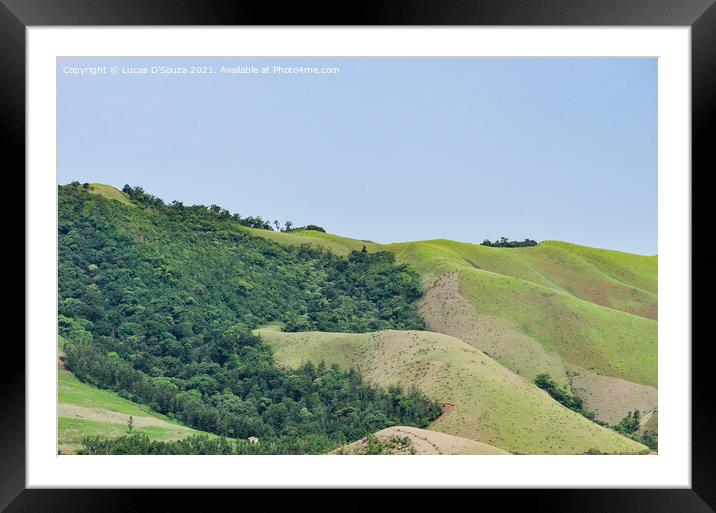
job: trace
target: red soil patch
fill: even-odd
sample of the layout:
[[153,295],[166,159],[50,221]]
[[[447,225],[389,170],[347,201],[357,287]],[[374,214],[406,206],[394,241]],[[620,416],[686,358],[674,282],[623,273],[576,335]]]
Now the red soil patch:
[[58,354],[57,362],[61,369],[66,371],[67,369],[63,360],[62,357],[64,357],[64,352],[60,350]]
[[445,416],[450,413],[453,409],[454,405],[446,403],[441,405],[442,412],[441,415],[432,422],[426,427],[426,429],[430,429]]

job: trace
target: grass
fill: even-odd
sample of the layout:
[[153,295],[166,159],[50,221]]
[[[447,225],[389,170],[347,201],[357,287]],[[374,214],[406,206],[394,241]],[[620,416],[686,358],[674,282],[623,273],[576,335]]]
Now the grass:
[[[657,386],[657,256],[642,256],[549,240],[530,248],[496,248],[445,240],[422,241],[381,245],[314,231],[283,233],[253,230],[255,234],[286,244],[310,244],[343,254],[366,246],[369,251],[387,250],[394,253],[398,261],[413,266],[428,287],[437,277],[456,272],[459,282],[458,294],[470,304],[474,314],[494,317],[506,322],[516,331],[538,342],[548,353],[556,355],[564,365],[650,386]],[[504,363],[518,359],[520,355],[505,355]]]
[[601,306],[575,297],[565,292],[547,288],[514,278],[472,270],[463,270],[460,275],[460,294],[473,305],[476,312],[504,318],[513,324],[517,329],[541,343],[544,347],[559,354],[569,364],[610,376],[622,378],[640,384],[655,386],[657,382],[657,325],[656,321]]
[[643,435],[647,431],[654,431],[658,432],[658,411],[654,411],[646,414],[648,417],[644,423],[643,423],[638,432]]
[[558,241],[545,241],[534,247],[522,248],[497,248],[446,240],[435,240],[387,244],[366,242],[317,231],[299,231],[286,233],[246,228],[253,234],[284,244],[296,245],[307,244],[327,249],[342,256],[365,245],[369,251],[392,251],[399,261],[410,264],[426,279],[456,267],[472,268],[518,279],[563,292],[599,305],[656,320],[658,257],[644,256],[609,250],[592,248]]
[[352,251],[360,251],[365,244],[369,251],[376,251],[382,246],[374,243],[369,243],[322,232],[311,230],[302,230],[285,233],[251,228],[246,227],[245,229],[255,236],[259,236],[281,244],[290,245],[308,245],[328,250],[338,255],[343,256],[347,255]]
[[509,277],[561,292],[598,305],[652,319],[656,318],[657,297],[656,293],[657,263],[656,257],[646,257],[552,241],[546,241],[534,247],[524,248],[495,248],[444,240],[438,240],[389,245],[385,248],[394,251],[400,261],[411,264],[424,276],[433,275],[441,270],[459,268],[471,269]]
[[202,432],[185,426],[177,421],[152,411],[147,407],[125,399],[110,391],[96,388],[80,381],[69,371],[58,369],[58,396],[60,407],[60,413],[58,417],[58,447],[63,454],[72,454],[80,448],[82,437],[89,436],[115,437],[127,434],[129,416],[133,417],[135,423],[133,431],[143,433],[156,440],[177,440]]
[[112,186],[103,184],[95,183],[91,183],[89,192],[102,196],[106,198],[118,201],[128,206],[135,206],[130,200],[128,195]]
[[[82,419],[58,417],[58,428],[60,435],[60,447],[69,452],[80,447],[83,438],[89,436],[99,436],[112,438],[125,435],[129,433],[127,424],[111,423]],[[154,440],[175,440],[184,438],[194,433],[183,430],[158,426],[143,426],[134,428],[131,432],[145,434]]]
[[548,395],[473,347],[456,338],[432,332],[406,331],[389,331],[361,334],[335,333],[286,333],[271,329],[257,331],[273,348],[278,364],[294,367],[307,361],[335,363],[344,368],[356,367],[371,381],[384,386],[392,384],[416,385],[437,401],[454,405],[453,410],[433,426],[434,430],[481,442],[513,453],[534,454],[582,454],[593,448],[606,453],[638,453],[646,451],[645,447],[614,432],[599,426],[552,400]]
[[153,415],[148,407],[140,405],[125,399],[110,391],[99,389],[78,380],[70,371],[58,370],[58,384],[59,402],[91,408],[103,409],[134,416],[144,416]]

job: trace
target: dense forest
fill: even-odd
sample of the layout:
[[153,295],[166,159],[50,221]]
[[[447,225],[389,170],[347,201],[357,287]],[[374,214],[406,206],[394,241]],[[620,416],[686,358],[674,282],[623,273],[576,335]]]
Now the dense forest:
[[[186,206],[177,202],[168,204],[138,188],[124,187],[132,206],[98,196],[76,182],[59,188],[59,332],[65,339],[65,363],[81,380],[110,389],[197,428],[231,438],[259,437],[287,453],[324,451],[392,424],[424,426],[439,415],[440,407],[417,390],[381,389],[365,382],[356,370],[344,371],[334,367],[306,365],[294,370],[276,368],[270,348],[250,330],[269,323],[281,323],[286,329],[355,332],[385,329],[424,329],[414,303],[422,295],[418,275],[408,267],[396,264],[392,253],[354,252],[344,259],[311,247],[286,247],[252,235],[243,226],[272,229],[262,218],[244,218],[217,206]],[[251,451],[241,444],[237,451]]]

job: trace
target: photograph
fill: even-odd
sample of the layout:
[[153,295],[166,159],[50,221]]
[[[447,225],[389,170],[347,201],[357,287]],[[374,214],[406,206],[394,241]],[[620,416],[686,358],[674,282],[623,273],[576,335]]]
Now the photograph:
[[659,58],[653,57],[304,57],[61,56],[56,59],[57,256],[57,455],[78,459],[80,455],[333,455],[486,455],[627,455],[653,459],[658,453]]
[[19,289],[6,309],[9,325],[23,333],[4,344],[0,443],[0,511],[113,512],[147,509],[152,502],[179,511],[200,509],[215,499],[303,504],[311,493],[343,510],[369,511],[394,490],[428,509],[456,492],[511,509],[560,513],[713,513],[716,506],[712,344],[699,331],[711,302],[700,295],[712,285],[703,248],[707,188],[699,183],[714,169],[712,126],[716,123],[716,0],[675,0],[388,2],[341,11],[317,5],[194,1],[0,0],[0,124],[5,183],[7,289]]

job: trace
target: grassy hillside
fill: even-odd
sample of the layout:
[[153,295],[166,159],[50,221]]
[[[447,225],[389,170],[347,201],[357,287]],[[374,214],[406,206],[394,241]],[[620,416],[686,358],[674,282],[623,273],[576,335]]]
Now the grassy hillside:
[[91,183],[89,186],[89,192],[109,199],[118,201],[123,204],[129,206],[135,206],[130,200],[127,194],[111,186],[97,183]]
[[277,232],[252,228],[243,228],[253,235],[268,239],[283,245],[301,246],[306,244],[312,246],[328,250],[337,255],[343,256],[347,255],[352,251],[359,251],[365,246],[371,251],[382,249],[382,245],[343,237],[327,233],[311,230],[286,232]]
[[561,291],[599,305],[653,319],[657,317],[657,270],[658,260],[656,256],[642,256],[615,251],[592,248],[556,241],[545,241],[534,247],[520,248],[497,248],[446,240],[436,240],[389,244],[380,244],[352,239],[316,231],[298,231],[286,233],[268,232],[264,230],[251,230],[256,234],[284,244],[309,244],[343,254],[366,247],[369,251],[388,250],[394,252],[400,261],[410,264],[424,276],[428,277],[451,270],[455,267],[468,267],[518,279]]
[[[504,365],[528,379],[541,372],[548,372],[564,384],[577,383],[588,406],[603,420],[615,422],[635,408],[647,411],[657,406],[657,320],[636,314],[637,308],[626,308],[624,299],[627,288],[638,300],[633,304],[644,305],[656,312],[656,296],[650,292],[630,286],[617,286],[608,272],[626,282],[654,288],[645,277],[651,272],[656,278],[655,257],[641,257],[559,243],[544,243],[533,248],[504,249],[438,241],[434,243],[417,243],[400,246],[397,260],[409,263],[422,275],[427,292],[420,309],[429,329],[458,337],[488,354]],[[581,279],[580,263],[586,267],[586,258],[601,265],[604,273]],[[588,290],[601,291],[601,304],[589,301]],[[617,256],[622,258],[622,267],[616,266]],[[529,266],[523,265],[528,260],[534,262]]]
[[184,426],[164,416],[152,412],[146,407],[122,398],[113,392],[96,388],[81,382],[70,372],[59,367],[58,372],[59,395],[58,400],[58,449],[65,454],[74,453],[81,445],[81,439],[86,436],[96,436],[117,437],[127,433],[129,416],[133,417],[133,431],[145,434],[154,440],[177,440],[201,432]]
[[643,416],[642,420],[642,424],[639,430],[639,434],[643,434],[647,431],[651,431],[658,432],[658,410],[653,410],[655,411],[649,412]]
[[563,384],[576,383],[583,394],[588,406],[608,421],[616,422],[633,408],[648,411],[657,406],[657,286],[658,260],[656,256],[642,256],[551,241],[527,248],[496,248],[444,240],[423,241],[380,245],[319,232],[301,231],[288,233],[258,234],[287,245],[310,244],[342,254],[366,246],[369,251],[388,250],[395,254],[398,262],[408,264],[419,273],[427,292],[421,304],[421,312],[430,330],[455,336],[485,352],[507,367],[529,380],[541,372],[548,372]]
[[434,430],[474,440],[515,453],[558,454],[581,454],[593,449],[609,453],[636,453],[644,451],[645,447],[597,425],[557,403],[546,394],[471,346],[453,337],[435,333],[414,331],[388,331],[360,334],[314,332],[304,333],[283,333],[273,327],[256,331],[273,347],[278,364],[296,367],[307,361],[336,363],[345,368],[356,367],[369,379],[381,385],[401,384],[418,386],[429,396],[440,402],[453,405],[453,409],[432,426]]
[[316,231],[300,231],[284,233],[248,229],[254,234],[285,244],[296,245],[309,244],[343,254],[366,247],[369,251],[388,250],[396,254],[399,261],[409,263],[426,278],[464,267],[510,277],[560,291],[598,305],[652,319],[657,318],[657,282],[658,260],[657,256],[644,256],[582,246],[556,241],[545,241],[534,247],[518,248],[497,248],[446,240],[438,240],[385,244],[361,241]]
[[408,262],[425,275],[438,272],[440,268],[469,268],[487,273],[511,277],[534,285],[552,289],[598,305],[652,319],[656,318],[657,299],[656,295],[657,257],[645,257],[605,250],[601,250],[554,241],[545,241],[537,246],[524,248],[496,248],[444,240],[389,245],[401,260]]

